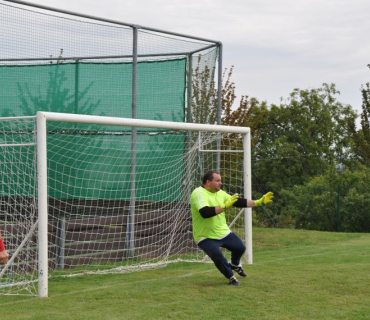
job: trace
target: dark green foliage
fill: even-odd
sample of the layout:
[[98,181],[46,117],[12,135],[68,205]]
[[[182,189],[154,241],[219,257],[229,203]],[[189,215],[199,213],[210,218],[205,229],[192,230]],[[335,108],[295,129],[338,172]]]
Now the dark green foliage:
[[308,182],[303,185],[297,185],[289,190],[283,190],[281,193],[281,198],[287,205],[281,209],[281,226],[285,220],[291,222],[284,227],[293,227],[303,229],[331,231],[358,232],[370,232],[370,169],[361,166],[355,171],[346,170],[339,175],[334,169],[329,170],[326,174],[311,178]]
[[353,135],[353,141],[354,143],[353,148],[356,159],[364,165],[369,166],[370,162],[370,83],[365,83],[367,84],[361,87],[362,101],[361,126],[359,130],[356,129],[355,122],[351,121],[349,124],[350,129]]
[[[231,80],[233,66],[228,73],[224,72],[223,79],[221,117],[223,125],[248,126],[252,131],[252,152],[253,198],[256,199],[269,190],[275,193],[274,205],[267,208],[254,210],[253,223],[262,226],[273,226],[270,216],[277,220],[279,226],[332,231],[370,232],[370,202],[367,197],[370,192],[370,174],[368,170],[370,159],[370,83],[361,88],[362,100],[361,128],[357,130],[355,126],[357,115],[350,105],[336,101],[340,93],[334,84],[323,84],[320,88],[302,89],[294,89],[288,99],[284,100],[278,105],[273,105],[243,96],[237,109],[232,107],[236,98],[235,85]],[[205,89],[213,72],[207,69],[202,71],[198,68],[195,76],[198,80],[194,88],[193,120],[204,123],[216,123],[217,92],[213,82],[209,91]],[[237,148],[241,141],[240,137],[232,137],[229,142],[231,148]],[[341,176],[337,174],[335,168],[338,163],[344,164],[347,169]],[[242,163],[242,157],[234,156],[229,162]],[[226,175],[224,181],[229,182]]]
[[265,114],[259,139],[254,150],[253,172],[255,177],[255,184],[260,185],[264,190],[272,189],[276,192],[281,189],[303,184],[312,177],[324,173],[335,164],[336,160],[346,156],[350,142],[350,135],[346,127],[347,122],[356,116],[351,107],[336,101],[335,96],[339,93],[336,89],[334,84],[323,84],[322,88],[317,88],[305,90],[295,89],[287,102],[278,106],[272,105],[269,109],[262,107]]

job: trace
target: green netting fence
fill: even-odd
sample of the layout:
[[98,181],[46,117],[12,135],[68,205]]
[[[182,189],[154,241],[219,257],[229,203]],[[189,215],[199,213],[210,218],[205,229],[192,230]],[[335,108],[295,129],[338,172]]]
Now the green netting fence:
[[[57,9],[43,7],[37,4],[26,4],[21,2],[0,0],[0,32],[1,36],[0,57],[0,117],[6,118],[11,117],[32,116],[41,111],[183,122],[191,120],[191,109],[198,106],[192,94],[193,84],[200,79],[193,79],[196,73],[202,74],[202,70],[211,70],[211,78],[203,80],[203,90],[213,90],[220,47],[220,42],[94,17],[90,17]],[[106,199],[130,199],[130,182],[133,178],[128,163],[133,161],[135,165],[135,181],[142,181],[141,176],[149,165],[157,174],[150,180],[151,184],[164,188],[155,195],[138,182],[136,186],[135,198],[148,200],[166,199],[167,193],[181,182],[168,178],[165,172],[167,161],[174,157],[180,158],[186,147],[186,137],[181,133],[169,143],[163,135],[161,144],[152,144],[154,132],[142,129],[135,131],[130,128],[115,128],[104,126],[87,126],[55,123],[48,126],[49,190],[49,197],[63,199],[93,199],[100,196]],[[18,194],[6,181],[16,181],[16,173],[10,168],[4,176],[2,196]],[[11,134],[34,134],[34,129],[20,130],[12,128],[12,132],[3,131],[0,138],[4,140]],[[29,151],[19,151],[19,162],[34,162],[34,153]],[[70,187],[63,185],[63,170],[68,167],[70,171]],[[82,166],[84,154],[89,154],[89,171]],[[116,155],[107,154],[109,144],[115,144]],[[179,163],[174,169],[176,177],[184,166]],[[2,153],[0,162],[4,164],[9,161]],[[125,166],[116,166],[112,161],[123,162]],[[30,192],[25,189],[19,192],[26,196]],[[101,171],[104,162],[109,171]],[[135,154],[131,149],[135,139]],[[85,172],[89,172],[90,177],[85,177]],[[34,177],[30,176],[30,186]],[[96,190],[104,191],[96,195]],[[58,159],[57,165],[52,159]]]
[[[132,118],[132,63],[66,63],[64,64],[56,64],[16,66],[0,66],[0,117],[33,116],[38,111],[44,111]],[[139,62],[137,75],[138,79],[137,96],[137,118],[184,122],[185,109],[186,58],[173,60],[161,61]]]

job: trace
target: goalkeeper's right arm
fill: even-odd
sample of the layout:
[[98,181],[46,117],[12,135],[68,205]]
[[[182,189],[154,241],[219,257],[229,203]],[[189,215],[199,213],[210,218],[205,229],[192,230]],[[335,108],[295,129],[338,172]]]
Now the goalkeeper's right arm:
[[229,198],[221,207],[223,211],[224,211],[229,208],[233,206],[235,203],[236,202],[237,202],[239,198],[239,194],[235,194]]
[[223,204],[221,206],[211,207],[206,206],[200,209],[199,212],[203,218],[207,219],[217,215],[223,212],[227,209],[231,207],[238,201],[239,197],[239,195],[237,194],[235,194],[232,196]]

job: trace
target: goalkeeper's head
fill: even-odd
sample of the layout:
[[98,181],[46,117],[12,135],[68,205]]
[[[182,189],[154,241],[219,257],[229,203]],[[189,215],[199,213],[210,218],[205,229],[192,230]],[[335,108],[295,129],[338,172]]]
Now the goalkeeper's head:
[[214,171],[207,171],[203,177],[202,182],[202,186],[207,190],[213,193],[215,193],[219,191],[221,189],[222,183],[220,174],[216,171],[212,170]]

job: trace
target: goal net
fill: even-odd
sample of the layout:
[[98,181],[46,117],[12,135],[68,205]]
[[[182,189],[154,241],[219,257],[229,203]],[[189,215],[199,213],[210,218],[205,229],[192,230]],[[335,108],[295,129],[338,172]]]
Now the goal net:
[[37,197],[36,144],[35,117],[25,117],[23,118],[0,118],[0,179],[1,183],[0,194],[0,229],[7,250],[11,256],[7,265],[0,265],[0,293],[35,294],[37,285],[37,216]]
[[[200,185],[202,176],[208,170],[219,170],[223,180],[223,189],[231,194],[238,193],[248,197],[246,187],[250,168],[244,158],[248,151],[249,128],[242,128],[105,117],[47,113],[39,112],[37,117],[0,119],[1,173],[2,187],[0,197],[1,204],[0,225],[5,245],[12,257],[6,266],[0,266],[0,293],[47,296],[47,278],[52,277],[99,273],[123,273],[165,266],[173,262],[191,262],[204,261],[204,254],[193,241],[189,200],[192,190]],[[245,209],[234,209],[227,215],[232,230],[245,240]]]

